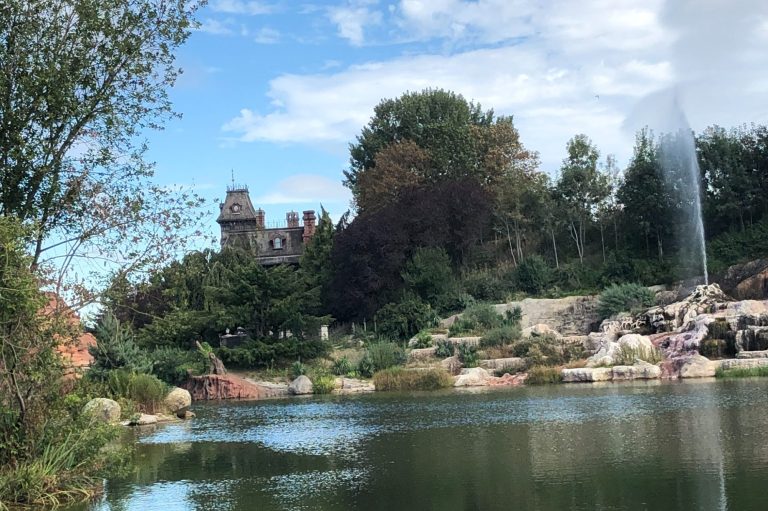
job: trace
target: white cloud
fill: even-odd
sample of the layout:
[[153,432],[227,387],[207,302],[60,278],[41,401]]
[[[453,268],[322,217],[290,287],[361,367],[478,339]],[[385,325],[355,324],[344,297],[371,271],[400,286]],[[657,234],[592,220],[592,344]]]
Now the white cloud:
[[273,11],[273,7],[262,2],[245,0],[216,0],[210,3],[211,10],[224,13],[231,14],[258,15],[267,14]]
[[280,32],[274,29],[267,27],[263,27],[254,34],[254,42],[261,44],[273,44],[277,43],[280,39]]
[[[768,3],[752,0],[752,10],[734,9],[726,2],[709,2],[706,9],[693,0],[591,0],[555,0],[551,2],[486,0],[464,2],[457,0],[402,0],[391,12],[404,38],[441,39],[462,50],[408,55],[310,74],[284,74],[271,80],[269,90],[270,108],[261,111],[245,108],[224,126],[224,131],[243,142],[255,141],[334,144],[342,151],[368,121],[381,98],[399,97],[403,92],[438,87],[453,90],[501,114],[513,114],[525,144],[540,152],[546,169],[556,168],[564,155],[565,142],[576,133],[588,134],[604,153],[616,153],[620,164],[625,164],[632,149],[632,134],[622,130],[623,121],[643,97],[677,84],[695,130],[714,123],[726,125],[752,121],[765,122],[768,110],[765,92],[768,81],[768,53],[764,51],[765,15]],[[353,25],[346,37],[353,42],[364,43],[365,21]],[[366,3],[350,6],[370,11]]]
[[349,40],[351,44],[358,46],[364,44],[364,32],[366,25],[377,24],[381,22],[382,18],[381,13],[375,10],[370,9],[368,5],[372,2],[356,0],[358,1],[353,1],[342,7],[333,7],[328,9],[327,13],[329,18],[337,27],[338,35],[343,38]]
[[349,203],[351,199],[351,192],[342,185],[339,179],[332,180],[324,176],[313,174],[297,174],[282,180],[276,185],[274,189],[254,199],[254,204],[271,205],[275,204],[328,203]]
[[202,21],[198,30],[202,32],[214,35],[233,35],[235,32],[232,26],[231,20],[220,20],[211,18],[207,18]]

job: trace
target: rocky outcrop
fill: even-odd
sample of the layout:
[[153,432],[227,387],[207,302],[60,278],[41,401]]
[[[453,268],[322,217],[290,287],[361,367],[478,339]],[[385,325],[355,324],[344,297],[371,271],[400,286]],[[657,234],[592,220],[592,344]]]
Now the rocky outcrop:
[[480,346],[481,337],[470,336],[472,337],[451,337],[446,339],[455,345],[464,345],[476,347]]
[[409,360],[414,361],[426,360],[434,357],[436,352],[436,347],[432,347],[428,348],[412,349],[408,355]]
[[686,358],[683,362],[679,369],[679,378],[691,378],[714,377],[718,364],[696,353]]
[[546,324],[541,323],[526,328],[522,330],[522,338],[541,337],[552,337],[556,339],[562,338],[561,334]]
[[336,384],[333,393],[338,394],[354,394],[370,392],[375,392],[375,386],[371,381],[341,377],[336,379]]
[[194,376],[188,379],[182,386],[184,389],[188,390],[193,400],[248,399],[261,399],[273,397],[272,393],[268,389],[253,382],[232,374],[220,375],[212,375]]
[[528,377],[528,373],[513,374],[506,373],[499,377],[490,377],[487,381],[488,386],[518,386],[523,385],[526,381]]
[[524,359],[519,357],[511,357],[507,358],[491,359],[480,360],[479,363],[482,368],[493,371],[505,369],[516,372],[523,369],[526,363]]
[[478,386],[486,386],[491,376],[485,369],[478,367],[473,368],[467,368],[463,369],[455,381],[454,385],[455,387]]
[[457,356],[452,356],[444,359],[440,362],[440,366],[447,371],[452,375],[457,375],[461,370],[461,363]]
[[696,286],[693,292],[683,300],[664,306],[650,308],[638,318],[638,326],[648,328],[652,333],[673,331],[683,327],[698,316],[704,314],[713,314],[724,309],[731,300],[720,288],[717,284]]
[[183,415],[186,410],[191,406],[192,398],[189,391],[175,386],[167,395],[164,400],[164,405],[167,411],[175,415]]
[[754,358],[750,359],[732,359],[722,360],[718,363],[721,368],[725,370],[731,369],[744,368],[751,368],[755,367],[768,366],[768,358]]
[[612,369],[604,367],[596,368],[586,368],[577,368],[563,369],[561,373],[564,383],[573,383],[590,382],[609,381],[612,377]]
[[615,366],[611,368],[611,377],[612,381],[618,381],[644,379],[657,379],[661,377],[662,372],[660,367],[643,361],[639,361],[632,366]]
[[121,410],[120,405],[114,400],[106,398],[95,398],[86,403],[83,409],[83,414],[89,415],[96,420],[107,423],[115,423],[120,420]]
[[311,381],[308,377],[304,375],[300,375],[289,384],[288,388],[288,392],[293,395],[305,395],[312,394],[313,390],[313,385]]
[[651,342],[649,337],[637,334],[625,334],[615,342],[609,341],[610,337],[606,337],[599,347],[596,353],[587,359],[587,367],[612,366],[616,364],[622,352],[633,354],[636,359],[643,360],[644,356],[650,355],[655,348]]
[[723,275],[718,279],[721,287],[724,291],[738,300],[762,300],[768,298],[768,259],[760,259],[729,267]]

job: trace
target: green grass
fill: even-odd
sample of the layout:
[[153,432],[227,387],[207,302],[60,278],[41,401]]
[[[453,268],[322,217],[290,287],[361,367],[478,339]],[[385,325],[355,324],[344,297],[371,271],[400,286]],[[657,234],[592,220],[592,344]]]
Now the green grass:
[[409,370],[399,367],[395,367],[376,372],[373,377],[373,382],[377,391],[430,390],[435,390],[449,387],[453,385],[453,380],[446,370],[440,369],[414,370]]
[[658,364],[663,359],[662,351],[655,347],[648,348],[641,346],[636,348],[625,345],[621,345],[614,359],[615,365],[634,365],[637,359],[653,364]]
[[561,371],[554,367],[540,365],[531,367],[528,371],[528,378],[526,379],[526,383],[531,385],[552,384],[557,384],[562,382],[562,378]]
[[759,377],[768,377],[768,366],[759,366],[755,367],[749,367],[725,369],[718,367],[715,374],[716,378],[736,378]]
[[313,381],[313,394],[330,394],[335,387],[335,377],[331,375],[322,375],[320,376],[316,376]]

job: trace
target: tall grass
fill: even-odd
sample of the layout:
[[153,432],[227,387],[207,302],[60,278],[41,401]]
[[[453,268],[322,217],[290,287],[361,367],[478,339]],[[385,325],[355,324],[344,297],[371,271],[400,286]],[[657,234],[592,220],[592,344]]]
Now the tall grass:
[[139,374],[124,370],[109,371],[109,376],[107,380],[107,385],[111,393],[114,398],[126,398],[135,401],[138,407],[143,411],[149,413],[153,413],[160,409],[163,401],[168,392],[169,388],[166,384],[153,375],[147,374]]
[[444,369],[409,370],[399,367],[394,367],[374,373],[373,380],[374,384],[377,391],[430,390],[435,390],[449,387],[453,385],[453,380],[449,374]]
[[320,375],[316,376],[313,380],[313,394],[330,394],[334,390],[335,386],[335,377],[331,375]]
[[634,365],[637,359],[653,364],[658,364],[663,358],[662,352],[657,347],[652,347],[648,348],[643,346],[633,347],[626,345],[621,345],[614,359],[615,365]]
[[528,371],[528,378],[526,379],[526,383],[531,385],[550,384],[562,383],[562,377],[560,369],[554,367],[539,365],[531,367]]
[[748,367],[725,369],[718,367],[715,374],[716,378],[735,378],[758,377],[768,377],[768,366],[758,366],[754,367]]

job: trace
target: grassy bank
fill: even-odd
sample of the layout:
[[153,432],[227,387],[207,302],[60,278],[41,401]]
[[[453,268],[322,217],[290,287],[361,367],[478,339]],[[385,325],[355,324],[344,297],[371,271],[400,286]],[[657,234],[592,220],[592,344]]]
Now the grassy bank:
[[759,377],[768,377],[768,366],[756,366],[758,367],[738,368],[724,369],[720,366],[716,371],[715,376],[718,378],[736,378]]
[[410,390],[435,390],[449,387],[453,385],[453,380],[446,370],[440,369],[410,370],[399,367],[393,367],[376,372],[373,377],[374,384],[377,391]]

